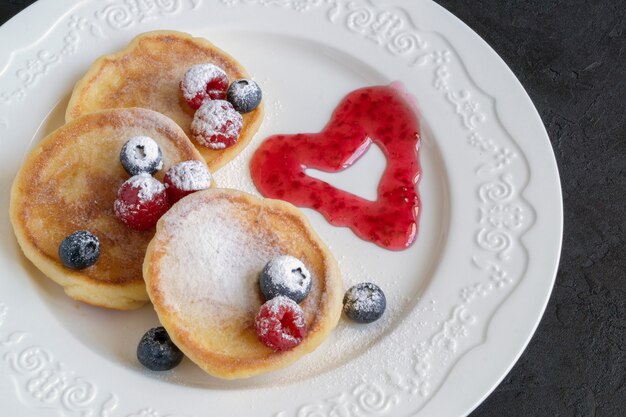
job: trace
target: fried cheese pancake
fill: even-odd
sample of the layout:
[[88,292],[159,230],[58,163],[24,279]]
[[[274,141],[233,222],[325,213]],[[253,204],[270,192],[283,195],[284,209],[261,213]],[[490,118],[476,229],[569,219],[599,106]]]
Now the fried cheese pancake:
[[[194,112],[185,101],[179,87],[180,80],[188,69],[196,64],[211,63],[223,69],[231,82],[243,78],[249,78],[245,68],[232,57],[205,39],[195,38],[188,34],[174,31],[158,31],[140,34],[122,51],[99,58],[90,68],[81,80],[76,84],[66,112],[66,121],[94,111],[111,108],[142,107],[157,111],[171,118],[191,137],[191,124]],[[263,103],[256,109],[243,115],[243,126],[238,141],[234,145],[222,150],[214,150],[194,142],[212,172],[229,162],[245,148],[259,128],[263,118]]]
[[[148,293],[161,322],[176,345],[193,361],[211,375],[225,379],[244,378],[282,368],[318,347],[338,322],[342,308],[343,284],[336,260],[311,227],[307,219],[291,204],[277,200],[263,199],[236,190],[212,189],[193,194],[178,202],[158,221],[156,234],[148,248],[144,264],[144,276]],[[308,333],[299,345],[288,351],[274,352],[258,340],[255,330],[255,318],[265,300],[259,288],[259,274],[267,262],[276,255],[290,255],[300,259],[311,273],[312,285],[310,293],[300,304],[304,312]]]
[[[178,125],[166,117],[151,110],[132,108],[100,111],[76,118],[44,138],[29,154],[14,181],[11,193],[10,216],[17,239],[24,253],[43,273],[62,286],[69,297],[94,305],[123,310],[137,308],[148,301],[142,274],[142,265],[146,249],[154,234],[155,228],[141,232],[130,229],[114,216],[113,206],[119,187],[129,176],[120,163],[120,151],[125,142],[133,136],[149,136],[159,144],[163,154],[163,168],[154,176],[161,181],[169,167],[183,160],[204,160]],[[100,257],[94,265],[82,270],[72,270],[62,264],[58,256],[59,245],[64,238],[77,230],[88,230],[97,236],[100,242]]]

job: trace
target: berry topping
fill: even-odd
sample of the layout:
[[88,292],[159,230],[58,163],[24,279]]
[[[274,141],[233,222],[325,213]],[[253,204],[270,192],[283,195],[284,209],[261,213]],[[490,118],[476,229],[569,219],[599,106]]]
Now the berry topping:
[[163,167],[163,161],[162,152],[158,144],[152,138],[144,136],[136,136],[127,141],[123,146],[120,153],[120,160],[122,165],[128,174],[132,176],[137,175],[142,173],[153,174]]
[[262,99],[262,93],[260,88],[257,83],[252,80],[244,79],[240,79],[232,83],[228,89],[227,94],[227,99],[239,113],[247,113],[252,111],[258,107]]
[[207,189],[211,187],[211,174],[207,167],[204,163],[197,160],[189,160],[177,164],[171,167],[167,172],[164,178],[165,184],[170,202],[173,204],[184,197],[196,191]]
[[66,267],[77,270],[86,268],[94,264],[98,260],[100,253],[99,239],[93,234],[88,231],[82,230],[73,233],[66,237],[61,243],[59,247],[59,256],[62,262]]
[[310,273],[302,262],[296,258],[288,255],[275,257],[267,263],[260,275],[260,284],[261,290],[267,300],[273,299],[278,296],[284,296],[289,298],[298,303],[304,299],[308,294],[311,288],[312,282]]
[[154,178],[147,174],[140,174],[132,177],[123,184],[118,191],[118,195],[114,205],[114,211],[116,215],[121,221],[134,230],[146,230],[154,226],[162,215],[168,210],[170,206],[167,194],[164,185]]
[[180,88],[184,98],[191,108],[195,110],[201,106],[204,100],[225,100],[226,94],[229,84],[227,74],[220,68],[212,64],[199,64],[191,67],[183,76],[180,83]]
[[291,349],[299,344],[306,335],[307,331],[303,311],[297,303],[286,297],[280,296],[266,302],[262,305],[255,322],[256,331],[260,341],[270,348],[275,351],[285,351]]
[[372,283],[359,283],[348,290],[345,295],[343,301],[344,306],[343,311],[351,320],[361,323],[370,323],[379,319],[384,313],[386,306],[386,299],[382,290],[376,285]]
[[223,149],[235,144],[239,137],[243,124],[243,119],[240,113],[238,113],[228,101],[220,100],[211,100],[204,102],[196,112],[191,126],[192,136],[197,142],[212,149]]
[[[287,201],[297,206],[315,209],[335,226],[349,227],[357,236],[390,250],[405,250],[415,242],[419,227],[419,217],[422,211],[417,184],[421,177],[421,166],[419,161],[420,143],[420,123],[414,101],[398,82],[388,86],[377,86],[356,90],[343,99],[322,131],[310,134],[278,134],[266,139],[256,151],[250,162],[250,170],[254,184],[263,197]],[[367,151],[373,143],[381,148],[387,159],[387,166],[378,183],[378,197],[376,201],[371,201],[334,187],[326,182],[308,175],[307,170],[311,168],[331,173],[341,172],[349,167]]]
[[171,340],[166,330],[162,327],[156,327],[147,331],[141,339],[137,348],[137,357],[140,363],[149,369],[155,371],[162,371],[169,370],[177,366],[183,360],[183,353]]

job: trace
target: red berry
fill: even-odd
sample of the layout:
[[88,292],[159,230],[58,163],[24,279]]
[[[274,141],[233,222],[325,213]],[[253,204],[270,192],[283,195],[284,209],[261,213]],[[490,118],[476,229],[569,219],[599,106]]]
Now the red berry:
[[220,100],[210,100],[204,102],[200,108],[196,111],[193,121],[191,125],[192,137],[200,144],[217,150],[226,148],[235,144],[239,137],[243,124],[243,119],[240,113],[236,111],[228,101]]
[[114,203],[114,211],[116,215],[121,221],[134,230],[146,230],[154,226],[162,215],[168,210],[170,206],[167,194],[164,185],[148,174],[143,173],[132,177],[122,184],[118,192],[118,196]]
[[292,300],[283,296],[279,296],[270,300],[263,304],[256,318],[255,323],[256,331],[260,341],[275,351],[285,351],[293,348],[301,343],[307,332],[306,323],[304,317],[304,313],[300,306]]
[[199,64],[191,67],[183,76],[180,83],[180,88],[186,101],[192,109],[196,110],[201,106],[204,100],[223,100],[226,98],[229,82],[226,73],[220,68],[212,64]]
[[164,181],[169,199],[172,205],[184,197],[194,192],[210,188],[211,184],[211,176],[210,172],[205,164],[197,160],[191,160],[177,163],[169,169],[164,177]]

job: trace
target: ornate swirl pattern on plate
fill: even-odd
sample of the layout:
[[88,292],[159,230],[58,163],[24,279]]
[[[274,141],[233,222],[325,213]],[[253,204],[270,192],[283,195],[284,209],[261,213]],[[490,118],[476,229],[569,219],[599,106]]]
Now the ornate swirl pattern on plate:
[[22,102],[26,97],[27,91],[35,87],[39,79],[40,79],[49,73],[50,69],[59,64],[65,56],[70,56],[76,53],[81,37],[81,32],[88,31],[94,37],[99,38],[103,38],[103,33],[100,27],[84,18],[72,14],[68,20],[66,28],[70,29],[63,38],[62,45],[54,52],[47,49],[42,49],[38,51],[29,59],[23,67],[17,69],[14,74],[19,81],[18,83],[19,87],[11,92],[0,91],[0,103],[7,105]]
[[47,73],[50,67],[60,60],[60,56],[56,54],[52,54],[45,50],[41,50],[37,55],[37,57],[28,61],[26,68],[19,69],[16,73],[17,78],[21,81],[24,87],[28,87],[34,84],[37,79]]
[[254,5],[288,7],[300,12],[305,12],[322,5],[326,5],[328,9],[326,16],[331,23],[342,23],[348,29],[383,47],[393,55],[410,56],[420,50],[426,48],[427,44],[415,29],[410,27],[406,11],[399,11],[382,9],[370,1],[320,0],[220,0],[228,6],[243,5]]
[[[29,335],[25,331],[9,330],[7,324],[8,308],[5,303],[0,302],[0,357],[8,366],[8,374],[11,378],[18,393],[17,397],[28,407],[47,410],[52,409],[61,413],[65,416],[75,416],[112,417],[111,412],[117,409],[119,401],[115,394],[101,392],[95,383],[85,378],[77,376],[53,357],[52,353],[38,345],[26,345],[22,343]],[[158,414],[155,410],[146,408],[137,412],[125,415],[125,417],[178,417],[180,416]]]
[[104,21],[113,29],[125,29],[137,24],[167,16],[176,14],[185,8],[193,10],[198,8],[201,4],[201,0],[126,0],[123,2],[112,3],[95,13],[96,17]]
[[308,11],[312,8],[319,6],[324,1],[330,4],[330,0],[221,0],[222,3],[228,6],[234,6],[240,4],[250,5],[257,4],[265,6],[274,6],[290,8],[299,12],[304,12]]
[[[325,417],[344,416],[348,417],[364,415],[380,415],[385,414],[393,408],[397,404],[399,400],[398,396],[392,393],[391,396],[376,383],[362,384],[358,385],[349,392],[344,393],[320,403],[302,406],[297,413],[297,417]],[[282,412],[277,415],[286,414]]]
[[[345,6],[345,16],[344,20],[346,27],[352,31],[360,34],[379,45],[384,47],[394,55],[407,55],[412,53],[418,49],[424,49],[427,45],[416,31],[407,28],[406,20],[398,13],[386,10],[378,10],[370,3],[359,4],[356,2],[348,2]],[[340,11],[333,16],[333,22],[341,13]]]
[[492,291],[501,289],[513,282],[506,271],[502,269],[499,265],[489,261],[482,260],[477,257],[473,257],[472,259],[474,266],[482,270],[489,272],[488,280],[465,287],[461,289],[461,298],[468,304],[478,297],[487,297]]
[[53,356],[48,350],[36,345],[25,346],[23,342],[29,335],[25,332],[17,330],[9,330],[7,324],[8,306],[0,301],[0,357],[8,366],[9,374],[18,392],[18,398],[27,406],[43,409],[54,409],[68,416],[87,416],[106,417],[117,407],[117,397],[112,394],[100,395],[96,385],[86,379],[76,376],[59,362],[55,360]]
[[125,417],[189,417],[176,414],[167,414],[167,415],[159,413],[159,412],[152,408],[145,408],[133,413],[125,415]]

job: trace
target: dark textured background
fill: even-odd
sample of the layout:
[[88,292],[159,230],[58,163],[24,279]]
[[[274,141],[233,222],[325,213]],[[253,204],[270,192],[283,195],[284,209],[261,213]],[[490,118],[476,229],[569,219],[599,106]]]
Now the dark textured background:
[[[562,257],[555,288],[545,314],[533,339],[517,364],[496,390],[471,416],[486,417],[548,416],[553,417],[626,417],[626,123],[626,0],[478,0],[472,1],[436,0],[443,6],[459,17],[489,43],[516,74],[534,102],[548,130],[560,170],[565,208],[565,226]],[[0,0],[0,25],[33,1],[29,0]]]
[[555,288],[539,328],[521,359],[492,395],[473,413],[472,417],[534,416],[609,417],[626,417],[626,117],[626,0],[572,0],[566,1],[544,0],[509,1],[495,0],[465,1],[437,0],[445,7],[466,23],[490,44],[511,68],[528,92],[540,114],[549,134],[560,170],[564,202],[564,230],[562,255]]

